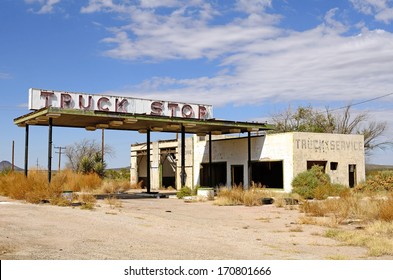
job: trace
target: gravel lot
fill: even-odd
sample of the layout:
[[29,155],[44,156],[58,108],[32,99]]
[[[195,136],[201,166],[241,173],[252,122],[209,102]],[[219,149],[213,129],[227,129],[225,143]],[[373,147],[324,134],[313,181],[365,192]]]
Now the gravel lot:
[[327,228],[310,225],[301,225],[297,223],[300,213],[296,210],[289,210],[269,205],[254,207],[235,206],[225,207],[216,206],[209,202],[187,203],[177,199],[137,199],[119,200],[120,205],[112,206],[101,199],[94,210],[83,210],[77,207],[62,207],[47,205],[35,205],[0,197],[0,259],[25,259],[29,260],[44,259],[140,260],[145,259],[161,260],[178,259],[184,260],[191,259],[235,259],[273,259],[277,260],[296,259],[368,259],[367,249],[359,247],[341,246],[339,242],[322,236]]

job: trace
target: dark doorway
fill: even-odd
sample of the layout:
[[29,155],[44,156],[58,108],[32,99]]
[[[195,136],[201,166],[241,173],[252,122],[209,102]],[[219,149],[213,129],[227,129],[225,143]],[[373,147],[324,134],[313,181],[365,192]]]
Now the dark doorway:
[[348,166],[349,176],[349,187],[353,188],[354,187],[357,185],[356,174],[356,166],[355,164],[351,164]]
[[141,184],[142,188],[145,188],[146,186],[147,174],[146,168],[147,170],[147,153],[142,151],[141,151],[137,153],[137,166],[138,182],[142,182]]
[[176,156],[176,151],[172,149],[161,149],[160,153],[161,155],[160,161],[161,167],[161,186],[165,188],[171,187],[176,188]]
[[243,186],[244,182],[244,166],[242,165],[232,165],[231,168],[231,182],[232,186]]
[[268,188],[283,188],[283,161],[270,161],[268,162],[251,162],[252,174],[252,180],[254,184],[262,186]]
[[[216,163],[212,163],[212,183],[214,185],[209,187],[226,186],[227,182],[227,163],[225,162],[214,162]],[[209,186],[209,163],[202,163],[201,166],[202,167],[200,175],[200,182],[201,186]]]
[[315,165],[323,167],[323,171],[326,172],[326,167],[327,161],[307,161],[307,170],[309,170]]

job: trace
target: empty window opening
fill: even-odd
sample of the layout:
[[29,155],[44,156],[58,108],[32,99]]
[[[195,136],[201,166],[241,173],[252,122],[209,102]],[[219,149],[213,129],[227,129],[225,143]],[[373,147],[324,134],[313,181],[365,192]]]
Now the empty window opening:
[[254,184],[263,186],[267,188],[278,188],[283,189],[283,161],[270,161],[266,162],[251,162],[251,174],[252,172],[251,178]]
[[327,161],[307,161],[307,170],[309,170],[315,165],[323,167],[323,171],[326,172],[326,167]]
[[222,186],[226,186],[227,184],[227,163],[225,162],[214,162],[216,163],[212,163],[212,186],[211,186],[210,185],[209,174],[209,163],[202,163],[201,165],[200,182],[201,186],[208,186],[212,187]]
[[337,170],[338,166],[338,162],[330,162],[330,170],[334,170],[332,171]]

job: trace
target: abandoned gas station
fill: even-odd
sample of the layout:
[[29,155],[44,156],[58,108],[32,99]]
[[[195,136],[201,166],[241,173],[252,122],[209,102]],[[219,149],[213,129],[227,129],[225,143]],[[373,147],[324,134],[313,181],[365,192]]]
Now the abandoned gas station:
[[[25,171],[26,177],[28,172],[29,130],[30,126],[48,126],[48,182],[52,179],[52,147],[53,127],[71,127],[92,130],[100,129],[134,131],[146,134],[146,143],[131,145],[131,183],[142,182],[148,193],[161,187],[175,187],[179,189],[183,186],[192,187],[198,185],[211,187],[241,185],[246,188],[253,184],[290,191],[293,177],[317,164],[323,166],[334,182],[352,187],[365,179],[364,144],[362,135],[348,135],[305,133],[293,132],[294,133],[267,134],[273,127],[265,123],[218,120],[213,117],[213,109],[212,105],[185,103],[114,96],[35,89],[29,89],[29,109],[33,111],[15,119],[14,124],[25,128]],[[151,142],[151,132],[169,132],[181,136],[173,140]],[[193,135],[186,138],[186,134]]]
[[[195,135],[185,139],[185,185],[193,187],[198,186],[242,186],[246,188],[251,185],[284,190],[290,192],[292,179],[299,173],[309,169],[314,165],[320,165],[330,177],[333,183],[337,183],[352,187],[365,179],[364,149],[363,136],[359,135],[326,134],[318,133],[288,132],[290,133],[259,134],[256,133],[245,137],[239,134],[199,136]],[[177,160],[181,146],[181,141],[176,140],[156,141],[151,144],[150,167],[151,171],[150,176],[153,188],[173,186],[179,189],[181,186],[180,181],[182,169]],[[146,143],[131,145],[131,181],[135,183],[146,180],[147,176],[146,170],[147,160]]]

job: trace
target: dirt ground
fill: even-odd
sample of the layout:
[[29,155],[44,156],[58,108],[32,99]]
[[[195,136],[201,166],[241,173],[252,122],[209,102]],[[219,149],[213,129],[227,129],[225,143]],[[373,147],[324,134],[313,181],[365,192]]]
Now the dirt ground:
[[93,210],[83,210],[79,208],[29,204],[0,196],[0,259],[25,259],[29,260],[42,259],[121,260],[139,260],[143,259],[162,260],[179,259],[183,260],[194,259],[208,260],[213,259],[272,259],[276,260],[297,259],[303,260],[326,259],[369,259],[366,248],[345,246],[334,240],[323,236],[327,228],[310,225],[301,225],[297,223],[300,213],[296,210],[290,210],[270,205],[255,207],[234,206],[224,207],[215,206],[212,202],[187,203],[177,199],[136,199],[118,200],[121,205],[113,206],[102,200],[98,201],[98,206]]

